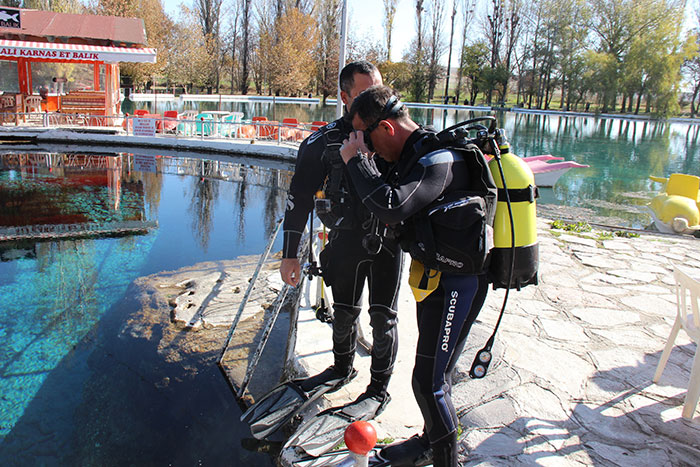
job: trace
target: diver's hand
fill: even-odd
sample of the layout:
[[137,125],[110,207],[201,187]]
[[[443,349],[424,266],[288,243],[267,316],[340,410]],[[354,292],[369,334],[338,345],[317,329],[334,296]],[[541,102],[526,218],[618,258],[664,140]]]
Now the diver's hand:
[[358,151],[366,155],[371,153],[364,142],[363,132],[361,130],[357,130],[350,133],[347,139],[344,140],[340,150],[341,157],[346,165],[349,160],[358,155]]
[[300,278],[300,263],[298,258],[283,258],[281,262],[280,270],[280,274],[283,281],[287,284],[295,287],[299,284]]

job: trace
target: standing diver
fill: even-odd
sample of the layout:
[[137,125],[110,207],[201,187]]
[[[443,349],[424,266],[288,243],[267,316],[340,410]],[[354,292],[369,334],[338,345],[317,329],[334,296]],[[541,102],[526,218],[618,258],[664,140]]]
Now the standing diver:
[[[337,410],[347,409],[354,412],[353,418],[372,419],[382,411],[390,399],[387,389],[394,365],[398,348],[396,304],[402,264],[402,254],[397,244],[381,238],[377,232],[379,224],[363,205],[347,173],[339,154],[341,144],[352,130],[351,122],[344,116],[315,132],[301,143],[290,188],[283,226],[284,234],[283,257],[280,270],[283,281],[293,287],[299,284],[301,271],[297,250],[317,193],[322,190],[324,200],[330,200],[330,208],[322,211],[318,209],[320,218],[330,230],[329,242],[320,254],[323,279],[331,288],[333,299],[333,346],[334,364],[319,374],[305,379],[294,380],[280,385],[254,404],[241,418],[250,424],[253,435],[260,439],[269,435],[323,394],[337,390],[357,375],[353,365],[356,348],[362,292],[366,281],[369,289],[369,310],[373,341],[371,353],[371,380],[366,391],[353,402]],[[341,98],[347,109],[357,95],[370,86],[382,83],[381,75],[375,66],[365,61],[356,61],[345,66],[339,76]]]
[[[352,106],[350,114],[355,131],[344,142],[341,154],[358,193],[367,207],[385,224],[396,227],[402,247],[413,256],[409,281],[417,301],[418,340],[412,382],[414,394],[424,419],[424,433],[381,450],[380,455],[394,465],[426,465],[432,459],[434,467],[457,466],[457,416],[451,400],[451,373],[464,347],[468,333],[483,305],[487,294],[488,282],[484,269],[492,241],[493,212],[495,208],[495,185],[481,153],[475,146],[461,149],[443,145],[437,135],[422,128],[409,118],[407,110],[389,86],[373,86],[358,96]],[[461,225],[471,225],[473,235],[463,235],[456,255],[424,253],[448,235],[447,231]],[[382,159],[395,164],[388,177],[382,177],[373,167],[371,153],[376,152]],[[434,215],[443,216],[439,223],[427,220]],[[426,222],[432,232],[426,237]]]

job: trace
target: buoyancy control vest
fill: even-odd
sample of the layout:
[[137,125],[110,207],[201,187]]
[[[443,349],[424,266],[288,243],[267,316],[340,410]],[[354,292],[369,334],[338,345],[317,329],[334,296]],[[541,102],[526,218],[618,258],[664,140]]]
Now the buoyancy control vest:
[[497,188],[489,170],[486,159],[480,149],[466,138],[464,133],[454,132],[449,129],[437,134],[429,134],[418,142],[415,149],[415,155],[399,177],[408,172],[423,156],[439,150],[449,150],[467,164],[467,179],[461,188],[444,194],[405,222],[400,229],[400,241],[402,248],[427,268],[435,271],[468,274],[478,274],[484,272],[488,264],[489,253],[493,245],[493,226],[497,197]]
[[346,230],[363,228],[361,224],[365,221],[363,211],[359,210],[361,204],[352,190],[345,171],[345,165],[340,154],[340,150],[343,140],[347,137],[347,133],[344,121],[340,119],[330,123],[317,131],[321,132],[325,149],[322,157],[323,161],[329,168],[328,173],[321,190],[317,191],[314,205],[317,215],[324,225],[330,229],[337,229]]

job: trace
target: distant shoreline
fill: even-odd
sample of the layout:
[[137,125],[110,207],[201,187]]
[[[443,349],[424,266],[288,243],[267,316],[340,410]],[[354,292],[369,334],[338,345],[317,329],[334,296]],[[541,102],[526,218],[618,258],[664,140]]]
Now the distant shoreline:
[[[549,115],[609,119],[632,120],[677,123],[700,124],[700,118],[680,117],[658,118],[648,115],[604,113],[556,110],[530,109],[523,107],[477,106],[454,104],[434,104],[410,102],[405,102],[408,108],[416,108],[446,110],[453,110],[495,112],[508,112],[539,115]],[[265,102],[285,104],[320,104],[322,99],[318,97],[301,97],[242,95],[196,94],[183,94],[177,95],[170,93],[159,94],[145,93],[133,93],[130,97],[136,102],[177,101],[219,102],[223,103],[238,102]],[[336,98],[329,98],[325,100],[327,106],[336,106]]]

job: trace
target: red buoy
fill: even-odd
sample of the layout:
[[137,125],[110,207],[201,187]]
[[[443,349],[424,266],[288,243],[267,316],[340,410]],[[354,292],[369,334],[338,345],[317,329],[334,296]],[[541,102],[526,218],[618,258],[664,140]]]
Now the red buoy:
[[374,447],[377,441],[377,434],[374,427],[368,421],[356,421],[349,425],[344,434],[344,441],[350,451],[356,454],[365,455]]

